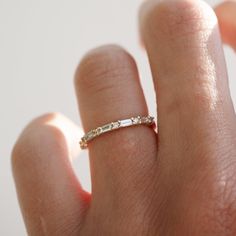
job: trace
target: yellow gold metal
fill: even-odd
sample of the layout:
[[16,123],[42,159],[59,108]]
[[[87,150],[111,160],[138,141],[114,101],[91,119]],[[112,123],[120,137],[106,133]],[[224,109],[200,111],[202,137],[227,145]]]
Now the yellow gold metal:
[[154,117],[148,116],[136,116],[138,117],[133,117],[128,119],[120,120],[106,124],[90,131],[83,136],[79,142],[81,149],[86,149],[88,146],[88,142],[101,135],[107,132],[110,132],[117,129],[122,128],[139,125],[144,125],[151,126],[155,125]]

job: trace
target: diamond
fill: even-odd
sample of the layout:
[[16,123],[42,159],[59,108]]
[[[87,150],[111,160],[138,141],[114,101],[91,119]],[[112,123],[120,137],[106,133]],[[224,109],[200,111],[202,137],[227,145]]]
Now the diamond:
[[87,147],[87,143],[83,141],[81,141],[79,142],[81,149],[86,149]]
[[141,120],[140,116],[132,118],[132,123],[135,124],[140,124]]
[[100,135],[102,132],[103,131],[101,127],[98,127],[96,130],[96,135]]
[[124,119],[126,120],[121,120],[120,123],[120,127],[126,127],[132,125],[132,119]]
[[94,134],[93,130],[89,132],[84,136],[84,139],[87,141],[91,140],[94,136]]
[[113,122],[112,125],[112,129],[118,129],[120,127],[120,123],[118,122]]
[[149,116],[148,119],[149,117],[149,122],[150,124],[154,123],[154,117]]
[[151,124],[153,122],[153,118],[149,116],[147,117],[143,117],[141,118],[141,122],[144,124]]
[[112,128],[112,124],[107,124],[101,127],[103,132],[107,132],[111,130]]

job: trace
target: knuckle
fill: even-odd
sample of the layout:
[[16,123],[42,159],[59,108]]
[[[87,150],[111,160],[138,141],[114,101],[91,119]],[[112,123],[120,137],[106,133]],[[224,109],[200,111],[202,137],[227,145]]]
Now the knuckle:
[[11,158],[12,164],[13,169],[25,167],[30,166],[34,163],[42,161],[42,157],[50,155],[50,150],[55,149],[53,150],[58,150],[62,147],[61,143],[65,142],[65,138],[63,134],[60,129],[56,127],[49,124],[52,120],[56,119],[60,115],[55,113],[51,113],[42,116],[34,120],[25,128],[13,147]]
[[[218,219],[218,223],[221,227],[223,229],[227,232],[233,231],[235,233],[231,235],[235,235],[236,231],[235,223],[236,219],[236,199],[235,201],[236,193],[235,182],[235,178],[234,176],[230,176],[226,177],[225,174],[223,174],[217,184],[218,185],[218,189],[214,197],[215,205],[213,216],[217,219]],[[225,168],[227,169],[226,172],[229,168]],[[229,171],[232,173],[232,170]]]
[[[175,196],[169,195],[167,190],[167,204],[170,205],[169,202],[176,201],[176,195],[179,200],[179,205],[185,204],[187,208],[192,210],[188,211],[182,209],[178,214],[184,216],[188,215],[189,212],[191,217],[185,217],[186,222],[177,229],[182,230],[188,225],[193,225],[192,234],[197,231],[201,235],[235,235],[236,231],[235,221],[236,219],[236,180],[235,167],[236,161],[234,160],[235,154],[234,148],[232,143],[228,143],[230,138],[224,135],[224,141],[220,140],[220,145],[216,139],[212,137],[206,141],[196,141],[198,148],[194,148],[194,144],[191,145],[189,151],[192,156],[191,161],[182,162],[180,167],[183,174],[182,176],[175,177],[175,184],[168,184],[177,191]],[[183,186],[190,186],[179,189],[180,183]],[[195,212],[194,216],[190,213]],[[194,226],[193,222],[197,223]],[[193,154],[195,149],[196,153]]]
[[75,77],[75,85],[79,92],[84,89],[88,92],[96,93],[97,92],[103,92],[107,90],[111,89],[116,86],[121,86],[124,81],[125,77],[129,76],[133,71],[134,66],[135,68],[135,63],[132,57],[125,50],[118,46],[114,45],[110,45],[106,46],[103,46],[96,49],[92,50],[84,56],[79,65],[76,72]]
[[148,31],[156,37],[161,37],[160,34],[168,35],[169,39],[176,40],[176,37],[185,37],[188,35],[192,35],[204,31],[204,32],[208,31],[214,27],[216,23],[216,17],[212,9],[204,3],[199,1],[183,0],[179,1],[166,1],[162,2],[156,1],[152,1],[152,4],[149,4],[148,8],[144,17],[145,25]]
[[208,232],[210,234],[231,235],[235,235],[236,231],[235,223],[236,217],[236,189],[235,185],[236,181],[235,168],[235,160],[232,160],[232,150],[224,154],[219,149],[219,155],[208,152],[204,158],[208,160],[213,158],[221,160],[222,157],[227,160],[222,160],[220,165],[216,164],[212,167],[212,163],[207,163],[201,172],[201,177],[197,177],[198,179],[195,184],[195,186],[199,186],[194,190],[200,193],[204,194],[204,201],[202,201],[199,214],[200,215],[199,222],[204,232]]
[[[205,227],[205,231],[209,231],[217,233],[221,232],[222,235],[235,235],[236,231],[235,223],[236,217],[236,210],[235,191],[233,190],[229,190],[228,188],[226,189],[219,190],[214,193],[211,201],[209,202],[204,211],[202,219],[202,225],[204,229]],[[221,182],[220,184],[222,185],[226,184]]]

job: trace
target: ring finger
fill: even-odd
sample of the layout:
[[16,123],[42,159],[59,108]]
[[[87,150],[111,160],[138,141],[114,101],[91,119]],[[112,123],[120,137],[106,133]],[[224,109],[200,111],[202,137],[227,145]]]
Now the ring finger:
[[[100,136],[89,143],[89,153],[91,166],[92,180],[92,204],[98,205],[106,209],[111,209],[114,217],[118,213],[119,209],[126,209],[132,205],[126,198],[129,197],[138,199],[148,195],[144,194],[145,184],[151,177],[151,171],[157,155],[156,150],[156,133],[148,127],[139,125],[134,127],[117,130]],[[84,57],[77,70],[75,82],[77,95],[81,117],[85,132],[110,122],[122,119],[130,118],[138,115],[143,116],[149,115],[142,89],[140,83],[135,62],[129,54],[119,47],[115,46],[105,46],[97,49],[93,50]],[[134,214],[138,209],[140,204],[135,205],[136,201],[132,200],[134,202],[133,211],[128,211]],[[99,221],[105,222],[103,218],[99,216]]]

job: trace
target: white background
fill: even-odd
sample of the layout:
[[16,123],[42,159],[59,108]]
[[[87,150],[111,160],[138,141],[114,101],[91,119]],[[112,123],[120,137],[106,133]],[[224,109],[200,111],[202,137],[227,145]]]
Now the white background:
[[[150,74],[145,53],[140,49],[138,36],[137,15],[141,0],[85,0],[39,0],[0,0],[0,236],[21,236],[26,234],[17,201],[11,172],[10,155],[12,147],[21,130],[32,118],[46,112],[55,111],[62,112],[76,123],[80,124],[73,87],[73,77],[74,71],[82,55],[89,49],[105,43],[116,43],[120,44],[130,51],[136,58],[140,71],[145,92],[150,108],[150,113],[155,114],[155,103]],[[90,189],[87,158],[85,152],[76,159],[74,166],[85,188]],[[235,67],[236,61],[233,52],[227,47],[225,50],[229,72],[231,89],[234,102],[236,102],[236,83],[235,79],[236,71]],[[217,4],[212,0],[209,4]]]

